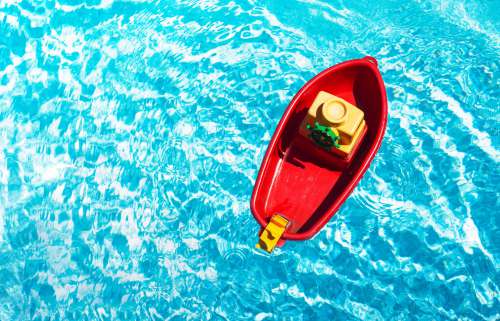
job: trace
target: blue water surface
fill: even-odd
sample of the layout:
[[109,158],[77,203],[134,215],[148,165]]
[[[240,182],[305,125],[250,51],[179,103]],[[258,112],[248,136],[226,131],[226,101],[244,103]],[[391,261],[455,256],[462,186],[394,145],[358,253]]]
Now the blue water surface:
[[[500,5],[494,0],[268,1],[226,1],[0,0],[0,320],[496,320],[500,319],[499,125]],[[308,79],[333,64],[367,55],[376,56],[387,88],[389,111],[387,134],[377,157],[356,190],[329,224],[310,242],[290,242],[270,256],[254,249],[258,229],[248,205],[259,166],[276,125],[292,96]]]

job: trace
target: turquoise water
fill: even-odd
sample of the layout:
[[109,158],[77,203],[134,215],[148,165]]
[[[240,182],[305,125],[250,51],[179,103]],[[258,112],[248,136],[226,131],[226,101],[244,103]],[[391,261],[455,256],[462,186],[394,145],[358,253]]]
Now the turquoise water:
[[[455,320],[496,320],[500,319],[499,140],[500,7],[496,1],[264,1],[216,1],[4,0],[0,2],[0,320]],[[254,249],[258,228],[249,210],[249,199],[261,160],[276,125],[292,96],[308,79],[330,65],[369,54],[377,57],[387,88],[390,112],[386,138],[369,171],[339,212],[314,240],[288,243],[270,257]]]

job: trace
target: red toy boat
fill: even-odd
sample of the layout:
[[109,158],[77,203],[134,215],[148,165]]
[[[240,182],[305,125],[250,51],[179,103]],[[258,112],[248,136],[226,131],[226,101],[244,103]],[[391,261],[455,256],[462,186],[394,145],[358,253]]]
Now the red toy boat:
[[[366,171],[379,148],[385,131],[387,119],[387,102],[384,84],[377,67],[377,62],[372,56],[340,63],[325,70],[306,83],[294,97],[283,115],[271,140],[261,166],[252,195],[251,204],[252,213],[262,228],[261,233],[270,231],[268,239],[276,239],[274,244],[280,245],[286,240],[304,240],[313,237],[331,218],[351,193]],[[310,139],[299,133],[301,125],[311,105],[320,91],[328,92],[338,97],[362,110],[366,124],[359,144],[350,156],[342,158],[328,153],[312,143]],[[273,248],[266,248],[261,234],[261,241],[257,246],[269,251]],[[277,234],[271,235],[273,228],[281,231]]]

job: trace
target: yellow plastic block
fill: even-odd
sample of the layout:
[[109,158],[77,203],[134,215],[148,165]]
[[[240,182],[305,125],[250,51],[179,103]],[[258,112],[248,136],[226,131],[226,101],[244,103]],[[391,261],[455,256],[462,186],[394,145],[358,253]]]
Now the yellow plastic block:
[[259,248],[271,253],[277,244],[281,237],[285,231],[288,223],[288,220],[281,216],[277,214],[272,216],[270,221],[266,227],[262,232],[259,239],[259,243],[256,246],[256,248]]
[[352,137],[351,143],[344,145],[342,144],[336,149],[341,152],[341,154],[346,156],[351,153],[352,149],[355,147],[358,142],[359,137],[363,130],[366,125],[365,121],[363,120],[361,124],[357,130]]
[[307,125],[313,126],[317,121],[320,125],[329,127],[340,136],[339,143],[340,147],[332,148],[331,152],[338,154],[345,157],[349,155],[358,142],[361,133],[366,125],[364,118],[364,112],[355,106],[341,98],[324,91],[320,91],[311,105],[305,118],[300,128],[300,133],[308,138],[311,132],[307,129]]

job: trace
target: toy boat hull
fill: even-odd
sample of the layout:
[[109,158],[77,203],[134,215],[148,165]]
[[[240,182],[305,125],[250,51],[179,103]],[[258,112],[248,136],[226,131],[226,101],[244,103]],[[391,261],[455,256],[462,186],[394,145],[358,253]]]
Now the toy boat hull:
[[[377,62],[372,56],[340,63],[325,70],[306,83],[293,98],[280,121],[270,142],[258,175],[251,199],[251,210],[258,223],[264,228],[274,214],[280,214],[289,221],[281,240],[304,240],[313,237],[332,217],[351,193],[368,168],[380,146],[385,131],[387,119],[387,103],[384,83],[377,68]],[[363,139],[351,158],[343,159],[332,155],[314,145],[306,138],[299,134],[299,127],[317,93],[322,90],[342,98],[361,109],[365,113],[366,129]]]

